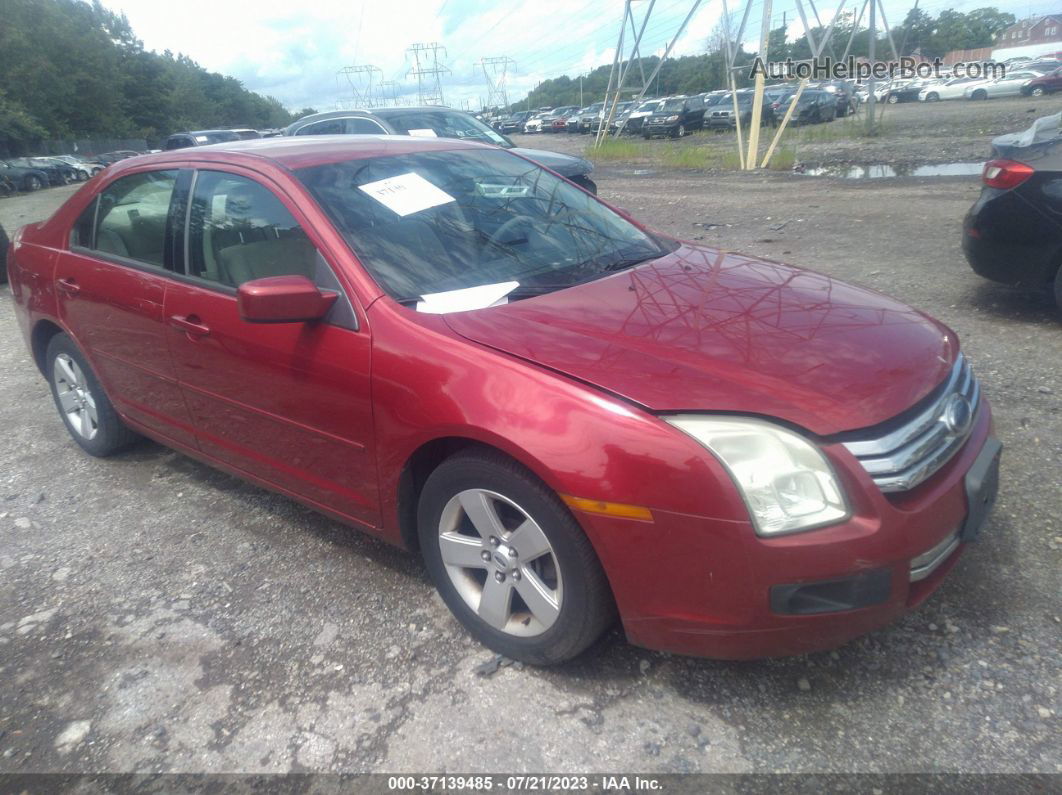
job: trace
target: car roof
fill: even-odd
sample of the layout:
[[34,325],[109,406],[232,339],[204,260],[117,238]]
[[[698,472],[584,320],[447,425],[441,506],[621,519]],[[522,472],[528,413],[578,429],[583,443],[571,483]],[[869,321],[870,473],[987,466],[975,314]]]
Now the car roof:
[[324,136],[290,136],[233,141],[139,156],[121,161],[111,168],[116,172],[155,162],[160,164],[179,163],[183,161],[213,161],[234,163],[268,160],[289,169],[294,169],[349,160],[435,151],[480,149],[496,151],[497,147],[489,145],[443,138],[423,138],[411,136],[371,135],[328,135]]

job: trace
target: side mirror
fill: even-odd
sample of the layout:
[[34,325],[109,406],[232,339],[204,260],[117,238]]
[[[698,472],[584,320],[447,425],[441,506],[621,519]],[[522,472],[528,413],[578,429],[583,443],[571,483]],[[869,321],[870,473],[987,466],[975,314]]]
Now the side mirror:
[[291,275],[256,279],[242,284],[237,288],[237,301],[241,317],[247,322],[262,323],[291,323],[318,320],[325,316],[337,299],[339,294],[332,292],[323,292],[307,277],[299,275]]

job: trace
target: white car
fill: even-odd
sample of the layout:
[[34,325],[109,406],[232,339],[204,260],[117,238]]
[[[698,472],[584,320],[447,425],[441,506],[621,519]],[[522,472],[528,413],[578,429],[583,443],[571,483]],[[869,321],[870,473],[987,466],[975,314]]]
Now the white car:
[[528,120],[524,125],[524,132],[529,134],[542,132],[542,128],[545,114],[539,114]]
[[1014,96],[1020,95],[1024,86],[1031,80],[1045,73],[1032,70],[1022,70],[1008,74],[1004,77],[989,81],[965,89],[964,95],[967,99],[974,100],[987,99],[991,97]]
[[970,77],[958,77],[930,86],[926,86],[919,92],[918,100],[930,102],[963,98],[967,88],[989,82],[983,79]]
[[57,155],[50,158],[50,159],[62,161],[76,170],[86,179],[103,170],[104,166],[98,163],[94,163],[86,161],[71,155]]

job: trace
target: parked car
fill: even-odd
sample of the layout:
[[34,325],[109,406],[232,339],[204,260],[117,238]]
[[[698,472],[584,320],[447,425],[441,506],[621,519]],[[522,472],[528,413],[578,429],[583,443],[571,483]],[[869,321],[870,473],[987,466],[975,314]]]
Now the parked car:
[[589,177],[595,167],[586,159],[556,152],[519,147],[508,137],[498,133],[470,114],[452,109],[435,106],[404,108],[377,108],[370,110],[325,112],[304,117],[291,124],[285,131],[286,136],[333,134],[377,134],[454,138],[499,146],[535,161],[553,170],[592,193],[597,191],[596,183]]
[[968,100],[981,100],[995,97],[1012,96],[1020,95],[1026,85],[1036,78],[1041,77],[1043,73],[1030,70],[1022,70],[1010,73],[1004,77],[988,81],[984,83],[969,87],[965,90],[964,95]]
[[[728,92],[724,97],[714,102],[705,112],[704,126],[709,129],[720,130],[734,129],[736,126],[734,118],[734,99],[732,93]],[[738,110],[743,128],[747,128],[751,122],[754,93],[751,89],[736,91]],[[772,104],[765,101],[761,111],[761,125],[770,125],[776,122]],[[830,102],[834,101],[831,96]]]
[[7,175],[5,170],[0,165],[0,197],[6,198],[14,194],[18,191],[18,187]]
[[162,150],[169,151],[184,148],[210,145],[220,143],[230,142],[242,139],[238,132],[231,130],[199,130],[176,133],[167,137],[163,143]]
[[525,122],[531,117],[531,112],[527,111],[522,111],[513,114],[506,119],[502,121],[499,129],[502,134],[517,133],[522,133]]
[[949,79],[937,84],[925,87],[920,90],[918,97],[920,101],[932,102],[944,100],[964,98],[966,89],[971,87],[975,84],[981,84],[989,82],[978,78],[966,77],[960,77]]
[[660,108],[663,103],[663,99],[649,99],[643,101],[635,107],[633,107],[629,110],[623,123],[622,132],[632,134],[640,134],[645,121],[652,113]]
[[543,132],[543,125],[548,116],[548,113],[540,113],[532,116],[526,121],[524,123],[522,131],[526,134],[533,134]]
[[543,132],[551,132],[553,133],[564,132],[566,128],[566,120],[570,115],[578,110],[578,106],[563,106],[555,109],[546,115],[543,127]]
[[233,128],[229,131],[236,133],[241,140],[251,140],[265,137],[258,130],[247,128]]
[[33,167],[16,165],[11,160],[0,160],[0,172],[5,176],[21,191],[31,192],[49,186],[50,182],[49,175],[44,171]]
[[579,132],[582,134],[588,134],[592,132],[602,116],[605,102],[598,102],[590,105],[581,115],[579,121]]
[[581,133],[581,117],[589,111],[589,105],[576,111],[567,118],[565,127],[567,133]]
[[57,161],[52,161],[42,158],[13,158],[6,162],[15,167],[34,170],[45,174],[47,180],[46,184],[53,186],[61,186],[76,181],[76,172],[70,167]]
[[86,181],[90,175],[88,169],[72,165],[63,159],[56,157],[33,157],[28,159],[32,166],[43,168],[47,167],[56,169],[59,173],[62,184],[70,184],[76,182]]
[[104,168],[103,164],[96,162],[92,162],[73,155],[58,155],[53,157],[66,163],[83,174],[86,179],[93,176]]
[[734,659],[829,648],[894,621],[927,599],[979,531],[996,495],[1000,443],[994,439],[991,410],[951,329],[891,298],[823,275],[658,235],[511,151],[453,140],[350,136],[256,141],[154,155],[116,164],[76,194],[48,221],[23,227],[13,252],[12,291],[16,319],[72,439],[91,456],[114,454],[140,434],[307,504],[389,542],[418,551],[445,604],[472,635],[501,655],[533,664],[558,663],[590,647],[617,615],[633,644],[688,654]]
[[127,158],[139,155],[141,153],[130,150],[119,150],[94,156],[94,160],[106,167]]
[[634,106],[633,101],[624,101],[617,104],[613,111],[608,105],[603,109],[601,118],[598,123],[594,125],[593,131],[595,132],[600,129],[601,125],[606,123],[606,119],[611,115],[611,119],[608,123],[608,130],[610,134],[615,132],[626,119],[627,116]]
[[975,272],[986,278],[1007,284],[1019,284],[1052,289],[1057,303],[1062,311],[1062,260],[1058,257],[1062,247],[1062,133],[1059,127],[1059,115],[1038,119],[1026,132],[996,137],[992,143],[991,159],[985,164],[982,176],[984,185],[980,195],[964,219],[962,244],[967,260]]
[[666,98],[658,110],[653,111],[643,122],[642,135],[646,140],[656,136],[682,137],[691,131],[704,127],[705,109],[703,97],[698,95],[693,97],[679,96]]
[[1054,93],[1062,88],[1062,67],[1059,67],[1038,77],[1033,78],[1026,83],[1021,88],[1021,94],[1028,96],[1038,97],[1047,94]]
[[[813,124],[833,121],[838,115],[838,94],[816,89],[805,89],[800,95],[789,124]],[[775,124],[781,121],[787,111],[796,91],[794,90],[789,93],[781,96],[764,109],[766,124]],[[751,102],[747,117],[743,119],[743,123],[751,123]]]

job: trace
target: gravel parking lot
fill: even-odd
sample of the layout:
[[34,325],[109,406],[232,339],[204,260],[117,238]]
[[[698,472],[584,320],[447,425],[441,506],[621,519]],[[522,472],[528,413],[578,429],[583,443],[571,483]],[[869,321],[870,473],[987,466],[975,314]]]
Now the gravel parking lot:
[[[787,174],[717,176],[613,167],[596,171],[601,195],[669,233],[822,271],[893,295],[938,317],[958,332],[995,408],[997,432],[1006,446],[1000,500],[979,544],[969,549],[938,593],[922,609],[893,626],[830,653],[747,663],[726,663],[676,657],[630,647],[616,631],[577,663],[546,670],[506,666],[487,676],[476,672],[492,655],[467,637],[437,598],[417,560],[290,502],[150,443],[106,461],[90,459],[69,439],[14,324],[9,292],[0,290],[0,424],[7,429],[0,460],[0,771],[315,771],[974,772],[1062,772],[1059,725],[1062,618],[1062,326],[1047,296],[988,284],[968,270],[959,248],[960,219],[979,191],[977,178],[846,181]],[[0,202],[0,222],[7,228],[45,216],[74,190],[65,187]],[[549,148],[555,139],[538,135],[526,143]]]

